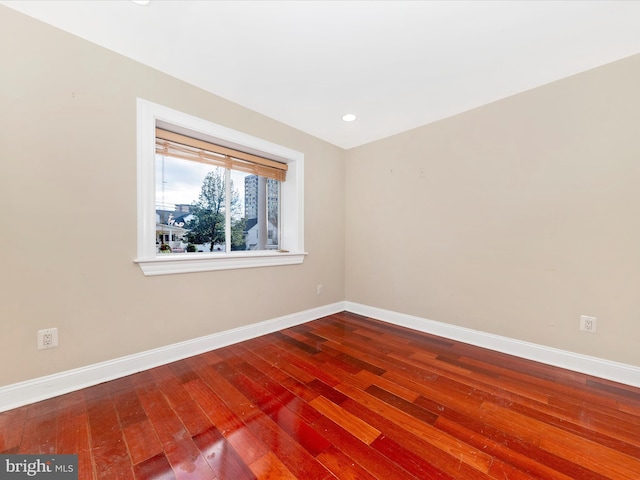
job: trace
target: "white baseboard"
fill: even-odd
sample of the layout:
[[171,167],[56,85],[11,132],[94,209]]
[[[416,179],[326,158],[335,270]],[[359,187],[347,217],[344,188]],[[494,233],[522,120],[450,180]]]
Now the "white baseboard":
[[343,311],[347,311],[412,329],[558,367],[633,386],[640,387],[640,367],[610,361],[496,335],[352,302],[344,301],[237,328],[84,367],[5,386],[0,388],[0,412],[57,396],[189,357]]
[[577,372],[586,374],[640,388],[640,367],[611,361],[500,336],[453,325],[347,301],[345,305],[345,310],[389,323],[500,352]]
[[0,412],[43,400],[152,368],[263,335],[339,312],[344,311],[344,301],[225,331],[139,353],[75,369],[6,386],[0,388]]

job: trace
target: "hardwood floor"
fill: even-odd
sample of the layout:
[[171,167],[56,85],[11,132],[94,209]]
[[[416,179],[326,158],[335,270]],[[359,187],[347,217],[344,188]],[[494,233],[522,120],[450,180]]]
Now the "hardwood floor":
[[551,367],[382,323],[349,313],[341,313],[141,373],[0,414],[0,453],[78,453],[80,479],[334,479],[594,479],[640,479],[640,389]]

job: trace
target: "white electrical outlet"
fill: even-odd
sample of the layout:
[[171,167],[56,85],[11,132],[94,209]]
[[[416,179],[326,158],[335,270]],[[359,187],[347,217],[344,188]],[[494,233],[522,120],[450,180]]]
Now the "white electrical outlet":
[[584,315],[580,315],[580,330],[590,333],[597,333],[597,317],[590,316]]
[[317,287],[317,295],[319,295],[323,294],[323,286],[322,284],[318,284]]
[[37,333],[37,346],[38,350],[53,348],[58,346],[58,328],[48,328],[50,329],[39,330]]

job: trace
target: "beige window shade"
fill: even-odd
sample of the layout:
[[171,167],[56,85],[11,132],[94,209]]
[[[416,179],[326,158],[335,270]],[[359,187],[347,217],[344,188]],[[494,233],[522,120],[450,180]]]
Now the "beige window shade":
[[236,170],[282,181],[286,179],[287,164],[228,148],[162,129],[156,127],[156,153],[198,162],[211,164],[215,166]]

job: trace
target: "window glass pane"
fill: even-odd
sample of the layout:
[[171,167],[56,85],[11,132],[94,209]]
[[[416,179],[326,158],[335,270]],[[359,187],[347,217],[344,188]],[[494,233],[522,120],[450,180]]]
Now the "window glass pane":
[[240,210],[233,213],[231,218],[232,240],[232,250],[277,250],[279,246],[279,212],[280,182],[275,180],[264,177],[231,170],[231,176],[234,187],[239,193]]
[[[156,155],[156,252],[162,254],[191,252],[226,253],[225,225],[227,210],[230,216],[230,251],[255,250],[279,250],[280,227],[279,222],[280,182],[269,178],[186,160],[164,155]],[[230,198],[227,200],[226,180],[228,174],[230,181]]]
[[163,253],[201,252],[225,253],[225,234],[226,197],[225,182],[225,169],[195,162],[162,155],[156,155],[156,252]]

